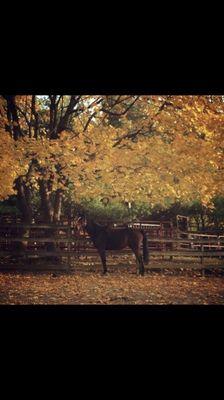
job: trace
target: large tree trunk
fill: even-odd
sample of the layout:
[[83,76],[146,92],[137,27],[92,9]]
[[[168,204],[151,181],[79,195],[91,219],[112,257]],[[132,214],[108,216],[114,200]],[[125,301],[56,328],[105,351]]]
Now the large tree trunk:
[[[41,206],[42,214],[44,218],[44,222],[48,224],[49,223],[56,223],[60,222],[62,210],[63,191],[59,189],[56,191],[54,199],[50,192],[49,187],[49,182],[42,180],[40,182],[40,188]],[[56,242],[49,242],[46,246],[47,250],[52,252],[56,251]],[[53,238],[58,234],[58,230],[52,228],[47,230],[48,232],[48,236]],[[51,258],[51,259],[58,262],[59,258],[57,257]]]
[[31,195],[30,188],[28,188],[22,178],[23,177],[20,177],[16,180],[15,185],[17,191],[18,205],[20,209],[22,216],[23,222],[28,224],[33,222],[32,221],[32,214]]
[[[31,192],[29,187],[27,187],[24,177],[18,177],[15,182],[15,187],[17,190],[18,206],[20,210],[22,217],[22,222],[28,224],[32,224],[32,215],[31,196]],[[20,125],[19,120],[16,103],[16,95],[7,95],[3,97],[7,100],[7,114],[8,124],[6,128],[13,136],[14,140],[18,140],[22,135],[22,131]],[[27,248],[28,242],[24,241],[22,242],[15,242],[15,247],[23,250]],[[20,234],[25,237],[29,237],[29,229],[22,229]]]
[[200,216],[201,217],[201,221],[202,231],[205,231],[205,226],[206,222],[205,221],[205,214],[202,212]]
[[[54,200],[54,214],[53,219],[54,223],[59,224],[61,220],[62,210],[63,195],[63,191],[60,189],[59,188],[56,192]],[[59,234],[59,230],[55,230],[55,234],[57,235]],[[56,260],[59,261],[59,259]]]
[[63,192],[61,189],[60,189],[59,188],[56,192],[55,196],[54,205],[54,212],[53,219],[56,223],[60,222],[62,211]]
[[[17,192],[18,206],[22,216],[22,222],[25,224],[31,224],[32,222],[32,218],[33,214],[32,212],[31,195],[31,191],[29,187],[27,187],[22,177],[20,177],[16,179],[15,185]],[[26,250],[28,243],[25,239],[24,241],[20,242],[15,242],[15,246],[17,249]],[[22,228],[20,233],[24,238],[28,238],[29,236],[30,229]]]
[[22,136],[22,133],[20,128],[16,105],[15,100],[15,95],[9,95],[5,96],[2,96],[6,99],[7,103],[7,112],[8,126],[5,128],[11,133],[12,133],[15,140]]
[[[41,213],[45,224],[50,224],[54,221],[53,220],[54,211],[50,194],[48,182],[45,180],[40,180],[39,183],[40,192],[41,206]],[[46,249],[49,251],[55,251],[56,249],[55,243],[51,242],[46,243]],[[54,230],[52,229],[45,230],[45,231],[49,237],[55,236],[54,235]]]
[[39,183],[40,194],[41,204],[41,212],[44,219],[44,222],[48,223],[52,223],[53,221],[54,210],[53,208],[49,190],[48,183],[46,180],[40,180]]

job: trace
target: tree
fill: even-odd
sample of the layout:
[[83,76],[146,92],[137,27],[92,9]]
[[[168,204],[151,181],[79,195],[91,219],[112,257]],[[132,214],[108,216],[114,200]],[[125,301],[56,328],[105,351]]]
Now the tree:
[[[22,154],[19,154],[19,162],[26,167],[23,174],[18,170],[11,167],[9,157],[4,158],[8,166],[7,170],[10,176],[4,178],[2,196],[4,198],[14,192],[12,181],[14,181],[14,187],[17,193],[20,209],[23,215],[24,221],[31,222],[32,218],[32,194],[34,189],[39,190],[41,201],[41,209],[45,220],[50,222],[60,220],[62,202],[64,193],[69,189],[69,183],[68,178],[63,171],[66,161],[66,156],[74,156],[73,148],[69,155],[64,140],[60,141],[61,134],[64,132],[72,132],[74,119],[79,119],[79,129],[85,133],[94,116],[99,112],[105,114],[113,108],[114,104],[103,112],[99,107],[103,99],[99,96],[64,96],[60,95],[38,96],[18,96],[8,95],[1,98],[2,136],[2,141],[9,141],[13,147],[12,139],[14,142],[14,147],[10,154],[11,160],[15,160],[15,154],[16,150],[22,150]],[[5,132],[9,133],[6,140]],[[61,150],[65,151],[64,158]],[[50,151],[50,159],[48,156],[48,151]],[[73,142],[69,141],[73,147]]]
[[223,157],[224,147],[222,142],[224,105],[222,96],[105,96],[58,95],[34,96],[2,96],[0,104],[1,119],[0,144],[2,151],[1,195],[3,199],[16,192],[24,221],[31,221],[34,215],[33,206],[33,194],[38,191],[40,198],[40,208],[45,222],[60,221],[63,201],[66,197],[77,202],[84,198],[101,198],[107,196],[110,200],[146,202],[152,207],[158,204],[168,208],[175,201],[182,202],[193,200],[199,200],[205,205],[211,204],[213,196],[223,194]]

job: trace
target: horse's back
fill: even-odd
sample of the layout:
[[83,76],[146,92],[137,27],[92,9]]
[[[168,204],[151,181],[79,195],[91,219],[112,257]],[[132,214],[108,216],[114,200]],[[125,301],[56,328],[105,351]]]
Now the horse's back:
[[130,228],[123,228],[121,229],[112,229],[108,230],[105,232],[106,238],[106,249],[109,250],[117,250],[122,249],[126,247],[138,247],[140,242],[142,238],[141,232],[139,231],[134,230]]
[[122,228],[124,229],[107,229],[105,232],[106,246],[106,250],[119,250],[124,248],[128,246],[128,233],[126,228]]
[[103,226],[105,227],[100,227],[100,228],[93,238],[94,245],[99,249],[112,250],[120,250],[126,247],[137,248],[141,242],[142,236],[141,232],[133,229],[124,227],[125,228],[117,229]]

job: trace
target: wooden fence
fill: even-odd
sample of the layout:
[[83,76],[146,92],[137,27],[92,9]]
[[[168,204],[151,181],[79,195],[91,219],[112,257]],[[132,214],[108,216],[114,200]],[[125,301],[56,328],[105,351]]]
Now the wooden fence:
[[[72,264],[82,256],[93,256],[98,254],[89,237],[82,235],[76,231],[75,227],[66,222],[62,225],[48,224],[0,224],[0,268],[4,269],[7,263],[7,270],[11,267],[20,267],[24,264],[31,269],[35,269],[41,262],[41,269],[53,269],[57,267],[61,269],[69,270]],[[145,232],[147,232],[150,257],[168,257],[171,259],[177,257],[199,258],[202,264],[205,257],[224,257],[224,236],[179,232],[177,237],[155,237],[146,226]],[[122,251],[108,251],[109,254],[119,255],[124,254],[131,254],[131,250],[127,248]],[[140,227],[136,226],[137,230]]]

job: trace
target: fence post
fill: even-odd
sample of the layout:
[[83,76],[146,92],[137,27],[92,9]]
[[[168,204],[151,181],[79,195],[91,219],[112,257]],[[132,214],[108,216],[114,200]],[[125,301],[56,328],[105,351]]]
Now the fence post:
[[71,266],[71,253],[70,255],[71,251],[71,221],[69,221],[68,226],[68,231],[67,235],[68,241],[68,255],[67,260],[68,266],[68,270],[70,270]]
[[[201,248],[202,253],[204,252],[204,245],[202,245]],[[202,254],[201,259],[201,265],[203,262],[203,254]]]

